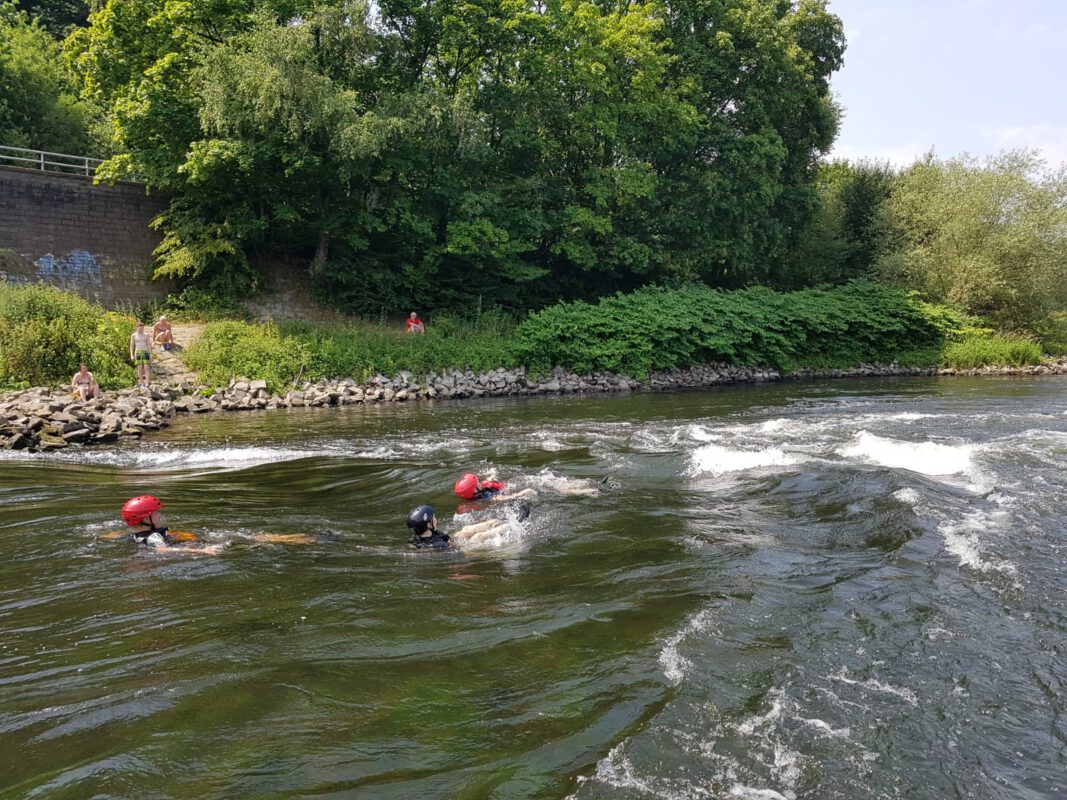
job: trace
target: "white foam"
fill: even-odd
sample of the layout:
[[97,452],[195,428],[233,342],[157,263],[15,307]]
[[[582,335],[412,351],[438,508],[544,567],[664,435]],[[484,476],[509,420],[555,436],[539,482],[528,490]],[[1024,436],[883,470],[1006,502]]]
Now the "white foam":
[[982,536],[991,530],[1006,529],[1010,523],[1011,517],[1009,512],[1000,509],[990,512],[976,512],[968,515],[956,522],[945,522],[938,527],[944,538],[946,550],[957,558],[961,566],[967,567],[983,573],[998,572],[1013,576],[1018,576],[1018,567],[1009,560],[987,554],[981,545]]
[[912,488],[903,488],[893,492],[893,497],[905,504],[913,506],[920,502],[921,496],[919,492]]
[[703,473],[720,474],[776,466],[790,466],[799,462],[794,455],[786,453],[778,447],[771,447],[758,451],[739,450],[708,444],[698,448],[692,453],[689,474],[699,474]]
[[709,630],[713,616],[713,609],[704,609],[689,619],[683,627],[669,638],[662,649],[659,656],[659,662],[663,668],[665,677],[674,685],[680,684],[693,664],[680,654],[678,647],[685,639],[694,634]]
[[149,449],[142,445],[136,449],[93,451],[88,450],[62,454],[64,458],[58,459],[77,463],[100,464],[122,467],[217,467],[244,468],[260,464],[290,461],[322,455],[324,451],[278,447],[248,446],[224,446],[204,448],[183,448],[160,445]]
[[918,696],[909,689],[894,686],[874,679],[860,680],[849,678],[846,672],[843,668],[839,673],[828,676],[830,679],[854,686],[859,686],[870,691],[893,695],[899,697],[912,706],[918,706]]
[[907,442],[880,437],[862,430],[851,445],[838,449],[839,454],[847,458],[863,459],[885,467],[904,469],[928,475],[952,475],[968,471],[972,466],[973,445],[947,445],[930,442]]
[[793,800],[793,794],[786,795],[771,789],[759,789],[738,784],[736,784],[729,789],[729,796],[746,800]]

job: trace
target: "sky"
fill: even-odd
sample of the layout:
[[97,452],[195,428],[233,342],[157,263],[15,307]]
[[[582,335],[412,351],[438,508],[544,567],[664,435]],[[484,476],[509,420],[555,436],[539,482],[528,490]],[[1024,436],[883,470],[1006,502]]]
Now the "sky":
[[831,158],[876,158],[905,166],[932,149],[939,159],[968,154],[981,158],[1006,149],[1037,148],[1052,168],[1067,164],[1067,0],[830,0],[829,9],[842,19],[847,43],[843,68],[832,77],[831,86],[845,113]]

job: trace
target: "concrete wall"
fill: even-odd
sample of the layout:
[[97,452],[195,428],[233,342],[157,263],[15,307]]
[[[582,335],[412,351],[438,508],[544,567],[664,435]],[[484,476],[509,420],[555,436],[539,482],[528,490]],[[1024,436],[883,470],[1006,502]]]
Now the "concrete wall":
[[4,167],[0,167],[0,279],[23,283],[44,282],[70,290],[110,308],[165,298],[174,287],[170,282],[150,281],[154,251],[161,237],[147,225],[166,203],[158,197],[146,196],[144,187],[136,184],[94,185],[91,178]]

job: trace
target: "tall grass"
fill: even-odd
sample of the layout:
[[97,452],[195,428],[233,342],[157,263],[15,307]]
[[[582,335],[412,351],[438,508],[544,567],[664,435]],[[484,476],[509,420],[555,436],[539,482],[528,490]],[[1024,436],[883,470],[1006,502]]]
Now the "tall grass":
[[426,372],[469,367],[476,371],[518,365],[509,346],[515,325],[505,317],[489,314],[474,322],[452,317],[436,316],[424,335],[408,334],[399,326],[365,322],[330,326],[309,323],[255,324],[240,322],[220,322],[207,325],[200,340],[186,349],[185,362],[207,383],[221,384],[237,374],[266,380],[274,392],[298,381],[338,377],[353,377],[362,382],[376,373],[391,374],[409,370],[420,378]]

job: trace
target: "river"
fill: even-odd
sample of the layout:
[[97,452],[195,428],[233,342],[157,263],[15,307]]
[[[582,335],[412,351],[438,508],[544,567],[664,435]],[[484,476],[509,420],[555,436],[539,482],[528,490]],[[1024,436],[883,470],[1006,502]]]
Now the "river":
[[[1067,798],[1067,379],[923,379],[776,384],[693,393],[551,398],[280,411],[192,418],[141,442],[49,455],[3,453],[0,465],[0,784],[1,798],[613,798],[865,799],[869,798]],[[108,539],[125,498],[147,492],[163,498],[167,522],[225,547],[212,557],[190,549],[157,550]],[[511,521],[508,532],[478,547],[447,553],[414,552],[406,544],[405,514],[423,501],[434,505],[445,529],[501,512]],[[452,483],[464,471],[493,467],[511,486],[536,490],[531,519],[520,525],[508,505],[456,515]],[[250,538],[257,531],[310,534],[312,544],[261,544]]]

